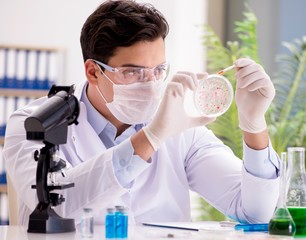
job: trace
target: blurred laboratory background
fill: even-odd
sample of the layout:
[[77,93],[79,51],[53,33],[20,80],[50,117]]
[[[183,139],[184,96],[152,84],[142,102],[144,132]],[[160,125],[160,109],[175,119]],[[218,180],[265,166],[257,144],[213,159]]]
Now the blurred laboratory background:
[[[259,50],[262,61],[269,73],[273,72],[276,67],[274,61],[275,55],[283,51],[282,42],[291,40],[305,35],[305,29],[302,24],[306,22],[306,15],[304,11],[306,7],[306,1],[302,0],[191,0],[179,0],[167,1],[163,0],[140,0],[144,2],[149,2],[156,6],[168,19],[170,26],[170,33],[167,39],[168,60],[171,64],[172,72],[179,70],[201,71],[205,70],[205,53],[201,38],[203,32],[201,26],[206,23],[211,25],[224,42],[234,40],[235,36],[233,32],[234,22],[241,19],[247,3],[258,19],[258,28]],[[0,45],[58,48],[64,50],[64,60],[61,67],[61,82],[67,84],[76,83],[84,80],[81,52],[79,38],[82,25],[90,13],[100,4],[101,0],[82,1],[62,0],[47,1],[33,0],[24,1],[18,0],[0,0]]]
[[[0,0],[0,129],[0,176],[5,174],[5,167],[2,160],[2,147],[6,121],[12,111],[34,98],[46,93],[38,91],[37,96],[32,92],[30,96],[25,93],[10,90],[17,88],[35,88],[42,90],[46,90],[51,82],[68,85],[81,82],[86,80],[84,74],[83,63],[79,41],[80,33],[82,26],[89,14],[103,1],[99,0],[54,0],[50,1],[32,0]],[[202,39],[203,35],[203,25],[209,24],[225,45],[227,41],[237,41],[237,36],[234,31],[236,21],[240,21],[246,8],[254,12],[257,18],[258,49],[261,62],[271,77],[278,68],[275,58],[276,55],[287,51],[282,42],[301,38],[306,35],[306,16],[305,12],[306,6],[306,0],[156,0],[136,0],[151,3],[165,15],[170,25],[170,32],[166,40],[167,57],[171,67],[170,75],[179,70],[202,72],[206,70],[206,54]],[[11,51],[18,53],[22,51],[26,54],[45,52],[45,60],[54,53],[53,59],[48,62],[50,69],[36,70],[38,60],[34,57],[33,64],[28,63],[24,60],[19,60],[32,69],[21,71],[16,62],[18,57],[9,53]],[[0,223],[4,224],[8,223],[6,190],[5,179],[0,177]],[[32,84],[24,85],[7,85],[10,79],[21,80],[25,77],[29,80],[32,76],[35,80],[41,78],[47,81],[47,85]],[[199,214],[195,199],[193,209],[193,219]],[[5,59],[11,55],[11,60]],[[32,74],[27,78],[26,74]],[[5,75],[10,73],[10,77]]]

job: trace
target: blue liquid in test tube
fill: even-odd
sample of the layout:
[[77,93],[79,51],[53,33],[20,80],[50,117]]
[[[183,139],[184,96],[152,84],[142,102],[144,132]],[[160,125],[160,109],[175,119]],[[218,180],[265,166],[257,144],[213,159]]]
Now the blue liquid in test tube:
[[115,212],[116,218],[116,237],[122,239],[127,238],[128,234],[128,216],[127,216],[125,208],[122,206],[116,206],[116,214]]
[[116,219],[115,212],[114,208],[109,208],[108,207],[107,212],[105,219],[105,238],[107,239],[111,239],[116,238]]

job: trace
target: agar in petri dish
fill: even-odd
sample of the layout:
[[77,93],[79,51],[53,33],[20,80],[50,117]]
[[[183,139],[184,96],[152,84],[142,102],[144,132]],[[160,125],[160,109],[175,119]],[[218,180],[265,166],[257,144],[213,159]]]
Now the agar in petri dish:
[[233,99],[233,89],[231,84],[228,79],[223,76],[217,74],[213,74],[208,76],[208,78],[200,81],[197,88],[194,92],[194,102],[195,106],[201,115],[205,116],[216,117],[221,115],[227,111],[231,104]]

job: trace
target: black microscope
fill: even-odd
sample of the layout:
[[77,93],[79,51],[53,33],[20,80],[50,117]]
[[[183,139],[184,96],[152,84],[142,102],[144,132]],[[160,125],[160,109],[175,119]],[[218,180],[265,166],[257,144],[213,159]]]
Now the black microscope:
[[34,154],[34,160],[37,161],[36,181],[36,185],[32,185],[32,188],[36,189],[38,200],[39,202],[34,210],[30,215],[29,219],[28,232],[37,233],[56,233],[71,232],[75,231],[75,226],[74,219],[67,219],[60,216],[54,211],[54,207],[59,205],[66,200],[61,194],[51,192],[55,190],[61,190],[74,187],[74,183],[58,184],[48,182],[48,175],[60,171],[64,174],[63,170],[66,166],[66,162],[59,158],[56,153],[60,144],[65,144],[67,141],[68,126],[72,124],[78,124],[77,119],[79,115],[79,103],[77,99],[74,95],[74,86],[59,86],[53,85],[48,94],[48,99],[35,111],[26,119],[24,124],[26,131],[26,138],[29,140],[40,140],[46,145],[39,150],[41,151],[36,150]]

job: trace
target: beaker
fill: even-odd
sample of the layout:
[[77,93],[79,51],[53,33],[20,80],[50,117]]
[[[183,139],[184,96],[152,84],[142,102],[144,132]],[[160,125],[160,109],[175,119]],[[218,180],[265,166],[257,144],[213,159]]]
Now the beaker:
[[301,147],[292,147],[288,149],[288,190],[287,194],[286,203],[288,209],[295,223],[296,227],[296,231],[295,236],[306,236],[306,187],[305,164],[305,148]]
[[295,224],[286,206],[287,181],[286,166],[286,159],[287,153],[282,151],[281,155],[280,164],[280,177],[279,192],[279,196],[276,208],[272,217],[269,223],[268,230],[269,228],[269,234],[274,235],[286,235],[290,236],[294,235],[296,228]]

